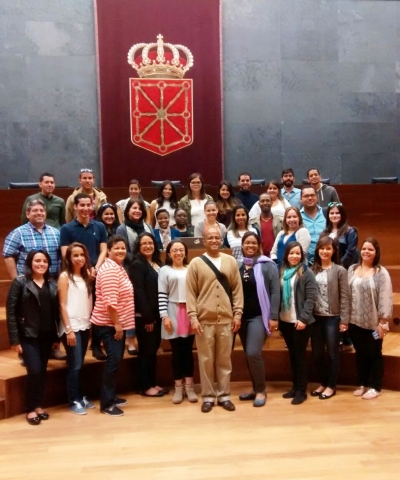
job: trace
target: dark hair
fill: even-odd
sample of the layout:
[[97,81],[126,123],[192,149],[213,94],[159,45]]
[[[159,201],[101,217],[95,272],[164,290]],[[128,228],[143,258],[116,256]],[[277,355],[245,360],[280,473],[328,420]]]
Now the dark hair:
[[155,217],[158,218],[159,214],[164,213],[166,213],[170,218],[170,214],[167,209],[163,208],[161,208],[157,210],[155,214]]
[[262,255],[262,241],[260,237],[257,233],[250,231],[248,231],[243,235],[241,244],[242,246],[242,253],[244,257],[243,248],[243,244],[246,239],[252,236],[256,239],[258,246],[259,250],[258,254],[255,255],[255,257]]
[[274,185],[278,190],[278,192],[277,196],[279,200],[283,202],[284,199],[283,198],[281,191],[281,185],[279,181],[275,180],[270,180],[272,181],[269,181],[266,187],[267,191],[264,193],[268,193],[268,189],[270,185]]
[[289,211],[293,210],[295,211],[297,216],[299,219],[299,229],[303,227],[304,227],[303,219],[299,209],[298,208],[298,207],[293,206],[289,206],[285,211],[282,223],[282,227],[285,234],[287,234],[289,229],[287,223],[287,216]]
[[237,211],[242,209],[245,211],[247,219],[246,223],[246,227],[248,230],[249,226],[249,214],[247,209],[241,204],[239,204],[234,207],[232,211],[232,218],[231,223],[228,228],[228,231],[231,230],[233,231],[235,237],[239,238],[240,236],[238,233],[238,227],[235,218]]
[[241,176],[249,176],[251,181],[251,178],[252,180],[251,174],[247,172],[241,172],[238,176],[238,181],[239,181]]
[[327,207],[326,216],[326,226],[325,230],[321,234],[321,236],[325,234],[329,235],[332,231],[333,226],[331,220],[329,219],[329,215],[330,211],[334,208],[338,209],[341,216],[340,220],[337,227],[337,238],[345,234],[348,229],[350,228],[347,222],[347,213],[343,205],[338,203],[336,203]]
[[[375,270],[379,271],[381,267],[380,262],[381,253],[381,249],[379,244],[376,238],[372,236],[366,238],[365,239],[361,244],[360,253],[362,249],[362,248],[365,243],[369,243],[372,244],[376,252],[374,260],[372,265],[375,269]],[[360,254],[360,258],[357,264],[357,266],[361,266],[362,262],[362,259]]]
[[145,205],[143,200],[142,200],[138,198],[134,199],[129,199],[129,200],[126,205],[124,212],[124,216],[125,220],[130,220],[129,217],[129,211],[133,204],[137,203],[142,213],[142,216],[139,221],[144,221],[146,218],[147,214]]
[[74,270],[71,259],[72,253],[73,248],[82,248],[85,258],[85,264],[80,268],[80,273],[86,285],[88,295],[90,295],[92,291],[92,281],[90,276],[88,272],[90,268],[91,264],[89,255],[86,246],[81,243],[77,242],[72,242],[67,248],[63,262],[63,269],[67,274],[68,278],[76,285],[74,278]]
[[139,181],[136,179],[131,179],[129,183],[129,186],[134,184],[138,185],[139,189],[141,189],[141,185]]
[[339,248],[338,242],[327,235],[321,235],[316,245],[315,250],[314,262],[311,268],[315,275],[316,274],[322,271],[322,263],[319,252],[319,249],[327,245],[332,245],[333,249],[333,253],[331,259],[333,263],[340,265]]
[[50,256],[46,250],[40,249],[33,249],[28,252],[25,262],[25,265],[24,274],[26,278],[31,279],[33,278],[33,271],[32,267],[33,259],[36,254],[41,253],[45,256],[48,262],[48,268],[46,272],[44,274],[44,280],[48,282],[50,275],[49,271],[51,266],[51,260]]
[[133,255],[138,258],[144,259],[144,257],[141,253],[140,251],[140,247],[141,239],[145,237],[150,237],[154,245],[154,251],[152,255],[152,262],[156,263],[160,266],[162,266],[161,258],[160,257],[160,253],[158,249],[156,240],[153,234],[148,232],[142,232],[138,237],[138,239],[134,246]]
[[74,205],[78,205],[79,201],[82,199],[87,199],[91,200],[91,196],[89,194],[83,193],[78,193],[74,198]]
[[27,203],[26,209],[26,212],[29,212],[32,208],[33,206],[37,205],[37,204],[42,206],[43,207],[45,211],[47,211],[45,203],[39,198],[31,200]]
[[319,175],[320,175],[320,173],[319,169],[318,169],[314,167],[307,170],[307,179],[309,176],[310,171],[315,170],[316,170]]
[[[120,224],[119,220],[116,206],[110,203],[106,203],[102,204],[98,211],[95,220],[104,224],[108,233],[111,234],[115,234],[117,228]],[[109,209],[108,208],[112,209],[113,212],[115,216],[115,218],[113,223],[110,228],[102,219],[102,216],[105,210]]]
[[301,258],[297,268],[297,276],[299,277],[303,274],[304,270],[305,255],[302,247],[300,243],[296,241],[294,242],[289,242],[286,246],[283,255],[282,263],[281,268],[281,277],[286,269],[291,268],[292,268],[288,261],[288,257],[290,252],[293,248],[298,247],[300,248],[301,256]]
[[170,199],[169,198],[170,205],[172,209],[176,209],[178,207],[178,203],[176,191],[174,184],[170,181],[168,180],[164,180],[166,181],[163,181],[159,188],[156,201],[159,207],[162,207],[165,200],[163,196],[163,191],[165,187],[169,185],[170,186],[172,191]]
[[313,189],[315,194],[315,189],[309,184],[306,185],[303,185],[301,188],[301,196],[303,196],[303,191],[306,189]]
[[213,200],[209,200],[205,202],[204,207],[204,211],[208,205],[214,205],[217,209],[217,205],[215,201]]
[[282,172],[281,177],[282,177],[286,174],[292,174],[294,177],[294,172],[292,168],[285,168],[287,169],[283,169]]
[[199,173],[194,173],[190,175],[188,181],[188,191],[187,196],[188,194],[189,199],[192,199],[191,192],[190,183],[193,179],[198,178],[201,182],[200,198],[203,199],[205,198],[205,192],[204,181],[202,175]]
[[122,241],[123,242],[124,242],[126,246],[126,242],[127,243],[125,238],[121,235],[114,235],[110,237],[107,242],[107,250],[111,250],[112,247],[117,243]]
[[186,244],[184,243],[179,239],[175,239],[170,242],[169,243],[166,248],[166,254],[165,265],[172,266],[173,262],[170,256],[169,257],[170,251],[173,245],[178,243],[184,246],[185,254],[183,261],[183,265],[186,266],[188,265],[188,249]]
[[39,178],[39,182],[42,182],[45,176],[50,177],[54,179],[54,175],[53,174],[48,172],[45,172],[41,174]]
[[[236,204],[238,203],[235,197],[232,184],[228,181],[224,180],[219,183],[217,192],[216,197],[216,202],[217,208],[219,212],[224,214],[228,211],[231,211]],[[227,187],[230,195],[228,199],[223,199],[220,194],[220,191],[223,186]]]

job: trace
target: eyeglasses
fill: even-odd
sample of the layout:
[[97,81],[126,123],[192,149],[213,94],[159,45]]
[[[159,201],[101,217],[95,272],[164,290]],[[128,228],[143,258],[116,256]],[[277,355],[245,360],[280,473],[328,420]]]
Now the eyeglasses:
[[249,270],[245,270],[243,276],[243,280],[244,282],[248,282],[250,279],[250,277]]
[[328,207],[341,207],[342,205],[342,203],[338,202],[330,202],[329,204],[328,202]]
[[82,168],[81,170],[80,168],[80,173],[93,173],[93,170],[88,168]]

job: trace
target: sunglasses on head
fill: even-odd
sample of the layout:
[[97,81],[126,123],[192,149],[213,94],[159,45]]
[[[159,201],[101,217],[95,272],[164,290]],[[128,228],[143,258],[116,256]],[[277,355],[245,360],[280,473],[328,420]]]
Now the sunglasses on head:
[[328,207],[341,207],[342,205],[342,203],[338,202],[330,202],[329,204],[328,202]]
[[93,173],[93,170],[88,168],[82,168],[81,170],[80,168],[80,173]]

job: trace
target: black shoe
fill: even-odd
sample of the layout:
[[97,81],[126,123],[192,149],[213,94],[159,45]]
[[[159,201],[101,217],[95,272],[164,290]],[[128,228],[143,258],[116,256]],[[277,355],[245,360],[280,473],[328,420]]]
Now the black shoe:
[[18,357],[21,362],[21,366],[25,367],[25,363],[23,357],[21,353],[18,353]]
[[124,414],[124,412],[115,405],[113,405],[107,409],[101,410],[101,413],[111,416],[117,417],[125,415]]
[[40,420],[48,420],[49,418],[49,414],[46,412],[42,412],[44,413],[37,413],[37,417],[38,416]]
[[102,351],[101,347],[93,347],[92,350],[92,356],[98,360],[103,361],[107,359],[107,355]]
[[336,395],[336,391],[335,389],[331,395],[326,395],[322,393],[319,395],[319,399],[322,400],[326,400],[331,398]]
[[26,419],[29,424],[34,426],[39,425],[40,425],[41,421],[41,419],[37,416],[32,418],[28,418],[26,415]]
[[211,411],[214,405],[212,402],[203,402],[201,407],[201,411],[204,413],[207,413]]
[[298,405],[302,404],[307,398],[307,395],[300,392],[296,392],[296,393],[291,403],[293,405]]
[[220,406],[224,409],[228,411],[234,411],[235,409],[235,405],[229,400],[225,400],[227,401],[218,401],[218,406]]
[[294,398],[295,396],[295,391],[293,390],[291,390],[287,392],[282,395],[283,398],[287,399]]
[[239,400],[242,401],[251,401],[255,400],[256,396],[256,393],[254,392],[250,392],[252,393],[247,393],[239,395]]
[[323,390],[322,391],[314,390],[310,392],[310,396],[314,397],[318,397],[322,394]]
[[137,356],[138,354],[138,350],[135,348],[129,348],[128,346],[127,350],[128,354],[132,356]]
[[50,355],[50,359],[59,360],[65,360],[67,359],[67,355],[61,352],[62,351],[58,348],[59,349],[52,350]]
[[127,400],[119,397],[115,397],[114,402],[115,405],[119,407],[122,406],[127,405]]

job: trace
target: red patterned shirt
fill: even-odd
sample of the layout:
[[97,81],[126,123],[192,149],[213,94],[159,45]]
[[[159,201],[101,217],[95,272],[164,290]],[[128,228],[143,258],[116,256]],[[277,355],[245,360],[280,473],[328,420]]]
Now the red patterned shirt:
[[112,260],[107,258],[98,271],[96,282],[96,299],[94,308],[92,312],[91,321],[94,324],[100,326],[114,326],[114,325],[108,313],[108,307],[111,306],[117,311],[123,330],[134,329],[135,325],[134,304],[133,286],[124,268]]

